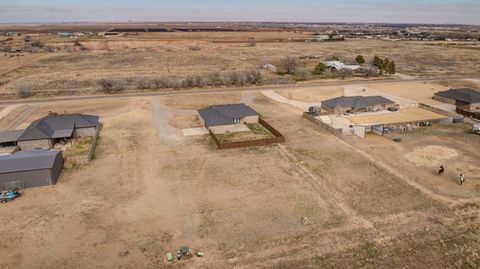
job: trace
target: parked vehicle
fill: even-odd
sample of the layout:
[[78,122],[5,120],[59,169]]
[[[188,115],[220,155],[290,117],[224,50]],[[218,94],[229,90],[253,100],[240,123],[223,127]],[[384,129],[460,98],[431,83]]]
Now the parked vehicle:
[[473,127],[473,133],[478,134],[480,135],[480,124],[475,124]]
[[19,189],[14,189],[16,190],[12,190],[4,191],[0,192],[0,200],[2,203],[6,203],[12,201],[21,195],[20,194],[18,190]]

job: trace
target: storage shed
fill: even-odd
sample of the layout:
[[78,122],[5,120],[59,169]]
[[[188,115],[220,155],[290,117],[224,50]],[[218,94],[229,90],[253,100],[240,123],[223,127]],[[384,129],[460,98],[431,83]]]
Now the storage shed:
[[0,190],[19,188],[26,188],[53,185],[55,185],[61,173],[63,166],[63,157],[61,151],[35,150],[30,151],[22,151],[9,155],[0,155]]

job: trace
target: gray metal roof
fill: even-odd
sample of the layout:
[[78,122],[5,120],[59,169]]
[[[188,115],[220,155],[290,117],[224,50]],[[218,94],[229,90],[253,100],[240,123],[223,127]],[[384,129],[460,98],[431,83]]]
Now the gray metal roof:
[[52,113],[47,116],[38,120],[33,121],[18,138],[18,141],[33,140],[42,139],[71,137],[75,128],[98,127],[98,116],[79,114],[61,114],[59,115]]
[[10,155],[0,155],[0,173],[8,173],[15,172],[36,170],[43,169],[49,169],[53,167],[56,158],[58,154],[61,154],[61,151],[34,150],[30,151],[20,151]]
[[446,91],[441,91],[434,94],[436,95],[452,99],[462,102],[470,104],[475,103],[480,103],[480,92],[469,88],[453,88]]
[[0,132],[0,143],[11,143],[16,142],[18,138],[24,131],[25,130],[13,130],[11,131],[6,131]]
[[381,104],[393,104],[394,102],[382,96],[344,96],[322,101],[321,104],[333,108],[338,107],[349,107],[356,108],[367,107],[376,105]]
[[212,105],[212,106],[197,111],[205,122],[206,127],[224,125],[234,124],[235,123],[234,119],[241,119],[247,116],[255,116],[260,115],[250,107],[242,103],[240,104]]

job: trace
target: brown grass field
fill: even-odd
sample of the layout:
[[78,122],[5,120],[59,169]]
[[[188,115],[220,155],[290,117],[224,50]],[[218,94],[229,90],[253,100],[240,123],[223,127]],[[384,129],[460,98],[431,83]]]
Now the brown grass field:
[[[62,38],[55,35],[40,35],[36,38],[43,41],[45,45],[57,48],[55,52],[25,53],[18,62],[17,57],[12,58],[0,57],[0,93],[6,98],[15,98],[14,84],[21,80],[26,80],[34,84],[34,92],[40,96],[90,94],[102,90],[96,81],[103,78],[120,78],[131,82],[140,79],[153,79],[163,76],[182,77],[199,75],[203,76],[216,72],[242,72],[250,70],[258,70],[262,64],[270,63],[278,66],[283,57],[319,56],[317,59],[304,59],[299,61],[300,68],[311,72],[316,64],[327,57],[335,55],[347,63],[352,62],[358,54],[363,54],[368,64],[375,54],[395,61],[399,73],[416,76],[463,75],[477,75],[480,71],[478,64],[480,58],[474,49],[461,47],[433,46],[420,42],[397,42],[374,40],[348,40],[344,42],[299,42],[295,41],[312,38],[312,33],[274,32],[242,32],[240,33],[176,33],[132,34],[107,38],[94,35],[90,35],[74,40]],[[281,76],[262,70],[264,84],[293,83],[296,76]],[[247,42],[249,37],[255,37],[258,41],[256,47],[248,47]],[[75,40],[86,50],[81,50],[74,44]],[[200,49],[194,51],[189,48],[197,44]],[[19,36],[17,43],[22,42]]]
[[[7,216],[0,224],[0,267],[5,268],[200,268],[229,268],[228,259],[238,257],[237,268],[338,268],[354,267],[375,268],[478,268],[480,261],[478,255],[480,218],[478,203],[457,201],[480,196],[480,178],[476,177],[480,145],[478,136],[452,134],[409,137],[401,145],[383,137],[369,136],[364,141],[339,139],[300,117],[298,111],[286,105],[276,103],[254,92],[252,106],[273,126],[286,136],[286,144],[266,147],[218,151],[208,136],[173,138],[157,130],[159,124],[152,110],[153,98],[138,98],[104,101],[74,101],[20,106],[11,111],[35,109],[13,128],[26,125],[31,119],[44,115],[47,110],[92,113],[100,115],[103,126],[94,160],[89,164],[65,169],[56,186],[26,190],[23,197],[0,207],[0,216]],[[198,123],[191,117],[179,117],[196,99],[198,103],[240,102],[240,95],[204,94],[161,98],[160,107],[171,112],[165,120],[172,129],[193,127]],[[443,177],[434,176],[432,167],[418,166],[403,156],[429,145],[453,148],[459,153],[456,157],[446,157],[447,174]],[[206,252],[205,256],[168,264],[165,257],[166,251],[173,251],[183,245]],[[462,188],[455,181],[456,169],[469,169],[468,180]],[[187,120],[181,124],[172,124],[177,120]],[[302,221],[305,217],[310,221],[306,226]],[[126,249],[129,255],[120,255]]]

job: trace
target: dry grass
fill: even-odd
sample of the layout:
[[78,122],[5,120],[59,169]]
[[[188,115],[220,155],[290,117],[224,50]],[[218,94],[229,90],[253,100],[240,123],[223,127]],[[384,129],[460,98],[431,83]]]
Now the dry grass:
[[[356,55],[363,54],[368,62],[375,54],[395,60],[398,72],[413,75],[431,75],[476,74],[480,71],[478,65],[479,57],[467,48],[446,48],[424,45],[420,43],[355,40],[343,42],[317,42],[313,43],[297,42],[276,42],[258,43],[256,47],[249,47],[242,43],[210,43],[217,38],[224,39],[223,34],[215,33],[196,33],[189,36],[184,34],[178,36],[176,41],[168,41],[170,34],[157,34],[154,40],[135,41],[135,35],[123,41],[119,40],[113,41],[97,40],[91,42],[117,42],[121,48],[113,51],[100,50],[60,52],[39,55],[33,63],[24,65],[2,76],[6,83],[0,86],[0,93],[12,93],[11,81],[21,78],[32,82],[39,93],[62,94],[92,93],[99,90],[96,80],[103,78],[134,78],[139,76],[156,77],[167,75],[182,77],[193,75],[204,75],[212,72],[258,70],[262,63],[270,63],[278,66],[282,58],[286,56],[298,57],[308,55],[318,55],[318,59],[303,60],[299,61],[299,68],[313,71],[314,66],[321,60],[334,54],[347,62],[352,62]],[[291,82],[294,77],[278,75],[264,71],[264,83],[278,83]],[[205,39],[200,42],[202,49],[197,52],[185,48],[194,43],[193,38],[198,35]],[[149,48],[133,49],[136,43],[147,43]],[[271,36],[273,33],[256,33],[255,35],[264,35]],[[246,40],[249,33],[242,33]],[[121,45],[126,42],[133,45]]]
[[[54,188],[29,189],[21,199],[0,208],[0,215],[9,215],[9,221],[0,222],[0,267],[31,268],[40,265],[50,268],[85,268],[92,264],[106,268],[129,267],[155,268],[169,266],[164,259],[165,253],[184,245],[205,251],[206,257],[183,260],[172,266],[182,268],[228,268],[227,258],[238,257],[240,268],[294,267],[394,267],[441,267],[461,260],[462,264],[477,265],[475,247],[478,240],[478,206],[474,204],[459,208],[451,208],[412,187],[374,162],[355,152],[352,147],[306,120],[301,119],[294,108],[273,102],[259,94],[254,94],[253,107],[275,128],[285,135],[287,143],[277,146],[219,151],[209,144],[209,137],[188,137],[172,145],[159,139],[150,103],[140,98],[109,103],[105,106],[81,102],[56,103],[55,108],[68,107],[72,110],[95,108],[103,124],[94,162],[64,172]],[[413,173],[412,179],[428,173],[419,168],[413,170],[402,156],[412,145],[407,143],[397,144],[380,137],[372,146],[367,139],[362,142],[372,155],[381,154],[383,160]],[[201,104],[225,102],[230,95],[192,95],[164,99],[173,115],[178,115],[184,107],[196,106],[195,99]],[[444,142],[437,143],[456,143],[462,163],[473,164],[478,158],[477,147],[454,139]],[[465,193],[471,193],[471,181],[461,188],[450,185]],[[427,175],[421,183],[428,187],[428,180],[439,178]],[[303,216],[311,221],[310,225],[302,224]],[[124,250],[130,251],[127,257],[118,256]],[[44,115],[41,107],[35,116]]]

